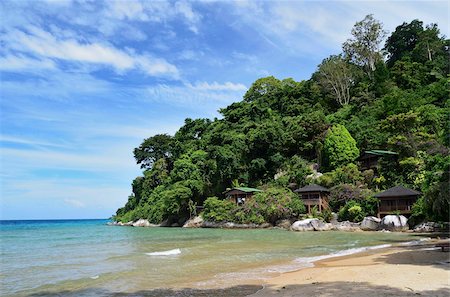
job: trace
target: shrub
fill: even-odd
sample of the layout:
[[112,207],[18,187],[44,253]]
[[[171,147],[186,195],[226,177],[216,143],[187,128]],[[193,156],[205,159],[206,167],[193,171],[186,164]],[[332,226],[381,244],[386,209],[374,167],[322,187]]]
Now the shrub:
[[227,200],[220,200],[216,197],[208,197],[204,203],[204,209],[202,215],[203,218],[208,221],[218,222],[222,222],[233,221],[235,211],[237,207],[235,204]]
[[338,216],[340,221],[346,220],[354,222],[358,222],[362,221],[366,214],[360,204],[353,200],[346,202],[345,206],[342,206],[339,211]]
[[298,215],[305,212],[305,208],[301,200],[298,195],[287,189],[279,188],[269,188],[262,192],[258,193],[254,195],[254,200],[249,203],[249,206],[259,210],[265,221],[274,224],[277,220],[298,217]]
[[323,150],[325,165],[332,169],[336,168],[346,163],[351,162],[357,158],[359,154],[359,149],[357,148],[355,139],[351,136],[347,129],[342,125],[338,124],[328,129],[324,142]]
[[350,201],[354,200],[358,202],[359,204],[364,206],[370,213],[376,212],[378,199],[373,198],[372,191],[368,189],[350,184],[342,184],[335,187],[331,188],[331,192],[329,196],[329,202],[330,206],[333,211],[337,211],[343,206]]

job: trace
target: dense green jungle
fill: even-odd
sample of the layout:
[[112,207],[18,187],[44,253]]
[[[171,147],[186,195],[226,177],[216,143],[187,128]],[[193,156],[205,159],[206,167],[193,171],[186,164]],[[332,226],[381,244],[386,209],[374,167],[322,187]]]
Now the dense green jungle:
[[[204,206],[204,217],[212,221],[231,221],[241,223],[273,223],[280,219],[298,217],[305,213],[305,207],[293,189],[314,183],[330,189],[330,208],[342,219],[357,221],[367,215],[376,215],[377,200],[373,195],[398,184],[422,192],[421,196],[413,207],[412,220],[417,223],[427,220],[449,222],[450,197],[449,193],[450,139],[449,52],[450,40],[441,35],[437,24],[424,24],[419,20],[401,24],[390,35],[385,31],[381,22],[369,15],[354,26],[342,48],[342,52],[325,58],[308,80],[298,82],[290,78],[280,79],[271,76],[258,79],[251,86],[241,100],[219,110],[221,117],[213,119],[186,119],[184,124],[174,135],[158,134],[145,139],[133,152],[144,173],[132,180],[132,192],[127,202],[112,218],[117,221],[127,222],[142,218],[157,224],[164,222],[181,224],[198,212],[200,206]],[[242,207],[222,199],[225,189],[238,186],[255,187],[264,190]],[[381,159],[377,168],[362,171],[356,159],[365,151],[376,149],[399,153],[395,159]],[[329,213],[315,213],[311,216],[321,216],[327,220]]]

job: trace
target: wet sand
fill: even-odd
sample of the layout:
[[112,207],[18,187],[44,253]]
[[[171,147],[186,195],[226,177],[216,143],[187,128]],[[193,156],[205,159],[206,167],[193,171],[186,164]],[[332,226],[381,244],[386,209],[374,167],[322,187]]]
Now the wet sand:
[[441,296],[446,297],[450,296],[450,252],[442,252],[440,248],[435,248],[436,241],[425,245],[396,247],[374,250],[348,256],[323,260],[315,263],[315,267],[284,274],[267,281],[263,289],[249,296],[256,297],[281,296],[285,297],[302,296],[331,296],[335,297],[354,296],[365,296],[369,297],[384,296]]

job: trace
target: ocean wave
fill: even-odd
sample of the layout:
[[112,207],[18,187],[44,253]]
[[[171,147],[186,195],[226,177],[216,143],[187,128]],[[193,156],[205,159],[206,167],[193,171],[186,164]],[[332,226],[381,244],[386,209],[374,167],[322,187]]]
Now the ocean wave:
[[421,238],[418,240],[411,241],[407,242],[401,243],[401,245],[410,246],[423,244],[425,242],[432,240],[432,238],[428,237],[424,238]]
[[338,257],[350,255],[363,252],[365,251],[372,250],[380,249],[389,247],[393,246],[390,244],[381,244],[383,245],[370,246],[366,247],[352,248],[344,250],[334,252],[329,254],[318,256],[308,257],[304,257],[298,258],[293,261],[296,263],[301,264],[302,267],[313,267],[314,265],[313,263],[321,260]]
[[178,248],[176,249],[175,249],[164,251],[160,251],[156,252],[146,253],[146,255],[153,256],[169,256],[181,254],[181,250]]

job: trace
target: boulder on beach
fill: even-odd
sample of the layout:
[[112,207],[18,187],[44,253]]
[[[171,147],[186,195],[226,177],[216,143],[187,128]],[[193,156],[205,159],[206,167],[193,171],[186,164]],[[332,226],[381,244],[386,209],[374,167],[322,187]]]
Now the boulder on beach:
[[310,222],[315,231],[329,231],[334,229],[334,225],[330,223],[327,223],[321,220],[314,220]]
[[339,231],[350,231],[354,232],[357,231],[361,231],[360,224],[361,223],[355,223],[347,221],[341,221],[343,222],[338,222],[338,223],[334,225],[335,229]]
[[436,231],[440,229],[440,225],[434,222],[424,222],[414,227],[414,232],[420,232],[418,233],[425,232],[432,232]]
[[202,217],[201,216],[197,216],[193,218],[188,220],[183,226],[183,228],[197,228],[201,227],[204,221]]
[[361,223],[360,228],[365,231],[373,231],[378,230],[381,220],[382,219],[372,216],[368,216],[370,217],[365,217]]
[[311,219],[306,219],[298,221],[297,221],[292,224],[290,229],[294,231],[314,231],[314,228],[312,224],[313,221],[319,221],[319,219],[313,218]]
[[150,227],[150,225],[151,225],[149,221],[145,219],[140,219],[135,222],[131,224],[133,225],[131,226],[138,227]]
[[409,225],[407,223],[407,219],[405,216],[399,215],[387,215],[381,220],[379,229],[380,228],[381,229],[392,231],[405,231],[409,229]]

